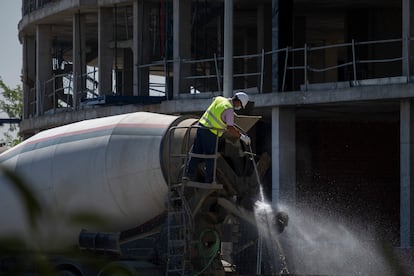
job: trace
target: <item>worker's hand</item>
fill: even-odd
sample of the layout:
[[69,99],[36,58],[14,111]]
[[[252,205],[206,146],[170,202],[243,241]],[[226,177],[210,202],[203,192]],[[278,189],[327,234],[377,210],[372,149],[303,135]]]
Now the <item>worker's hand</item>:
[[250,145],[251,141],[250,137],[244,134],[241,134],[240,139],[242,141],[247,145]]

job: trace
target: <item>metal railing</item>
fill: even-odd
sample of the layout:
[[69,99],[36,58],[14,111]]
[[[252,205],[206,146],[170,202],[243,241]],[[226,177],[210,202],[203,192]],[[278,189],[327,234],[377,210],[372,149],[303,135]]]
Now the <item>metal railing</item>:
[[[97,76],[98,69],[93,70],[81,75],[75,76],[71,73],[66,73],[53,75],[53,77],[43,82],[41,86],[43,98],[41,99],[39,108],[42,112],[45,111],[56,113],[58,111],[70,111],[78,108],[80,101],[84,99],[92,99],[99,96]],[[29,115],[36,115],[37,103],[37,99],[35,98],[30,100],[29,105],[30,111]],[[79,82],[84,83],[82,91],[76,91],[76,95],[74,95],[74,79],[77,78]],[[33,88],[30,93],[35,95],[36,91]],[[75,98],[79,102],[75,103]]]
[[[398,77],[402,76],[403,62],[411,62],[412,56],[404,57],[402,53],[402,39],[383,40],[359,42],[353,40],[348,43],[342,43],[330,45],[317,45],[305,44],[304,47],[296,48],[288,47],[274,51],[262,52],[255,54],[234,56],[234,89],[250,89],[260,93],[273,92],[269,86],[272,81],[272,68],[264,64],[271,64],[276,56],[281,70],[278,75],[278,92],[293,91],[308,91],[311,86],[330,83],[345,83],[351,86],[359,85],[362,80]],[[212,58],[192,60],[188,59],[167,60],[155,61],[151,63],[138,66],[138,81],[142,83],[147,78],[149,93],[154,92],[170,96],[168,89],[173,75],[174,63],[179,63],[179,68],[187,67],[186,75],[181,72],[182,78],[188,82],[189,91],[178,91],[182,94],[186,93],[221,92],[223,76],[223,58],[214,54]],[[69,82],[68,86],[62,87],[56,86],[56,78],[63,76],[57,75],[43,84],[43,95],[53,98],[53,106],[56,107],[57,95],[63,91],[67,95],[73,95],[73,81]],[[86,91],[78,92],[90,99],[99,94],[95,70],[82,76],[88,82],[93,83],[93,88]],[[69,96],[66,101],[67,109],[76,108],[76,104],[70,104]],[[155,82],[150,80],[150,76],[157,76],[162,80]],[[333,56],[336,60],[332,63],[323,60],[327,57],[331,60]],[[409,76],[403,76],[409,81]],[[265,81],[268,83],[266,91]]]
[[[359,80],[402,76],[402,63],[405,59],[402,54],[402,39],[384,40],[358,42],[354,40],[348,43],[317,46],[306,44],[302,47],[296,48],[289,47],[267,52],[263,50],[259,53],[237,56],[233,56],[234,68],[233,76],[236,89],[254,88],[258,93],[273,92],[277,91],[266,90],[264,83],[271,81],[272,71],[271,66],[265,67],[266,63],[271,64],[274,57],[278,59],[283,71],[277,76],[280,78],[278,91],[282,92],[289,91],[307,91],[310,84],[349,82],[356,84]],[[174,75],[172,70],[174,63],[179,63],[179,68],[191,67],[190,73],[182,77],[198,92],[221,92],[223,76],[223,58],[214,54],[212,58],[198,59],[174,59],[158,61],[148,64],[140,65],[139,69],[147,68],[149,75],[157,69],[157,74],[165,76],[164,90],[168,92],[169,76]],[[334,63],[320,62],[330,56],[337,59]],[[189,91],[178,91],[182,93],[191,93],[190,88]],[[141,78],[146,74],[140,73]],[[164,86],[160,82],[157,86]],[[150,86],[149,90],[155,89]]]
[[[389,52],[381,52],[385,56],[380,57],[375,55],[377,55],[373,49],[374,45],[390,44],[394,43],[398,44],[402,44],[402,39],[390,39],[388,40],[383,40],[360,42],[353,40],[349,43],[345,43],[312,47],[306,44],[303,48],[292,49],[288,52],[303,52],[303,65],[299,66],[289,66],[286,64],[283,80],[283,84],[285,82],[287,70],[303,70],[304,80],[303,78],[304,91],[308,90],[308,86],[310,81],[309,77],[311,73],[322,73],[343,68],[349,68],[350,72],[349,76],[343,76],[345,81],[353,81],[354,83],[361,79],[365,78],[388,77],[393,77],[401,74],[402,65],[398,66],[398,70],[388,70],[377,72],[373,69],[375,64],[384,63],[390,64],[388,63],[402,62],[404,59],[401,52],[397,53],[401,56],[385,57]],[[336,49],[340,50],[342,47],[345,50],[350,50],[350,54],[348,56],[347,54],[348,60],[344,60],[335,64],[327,65],[323,67],[316,67],[309,62],[311,54],[332,49]],[[362,78],[358,78],[359,73],[365,69],[360,69],[360,65],[365,65],[363,64],[372,66],[371,72],[365,72]],[[366,50],[364,51],[371,51],[364,57],[358,54],[358,49],[364,46],[371,47],[371,50]],[[282,85],[282,91],[284,91],[284,85]],[[332,81],[339,81],[337,78]],[[402,49],[401,45],[399,49]],[[369,56],[373,56],[370,59]]]
[[[44,82],[45,96],[52,105],[55,113],[57,108],[70,108],[73,106],[72,101],[72,74],[59,74],[53,76],[53,78],[48,80]],[[42,103],[43,108],[45,103]]]
[[166,59],[162,59],[164,60],[154,61],[149,64],[139,65],[138,68],[138,81],[140,84],[143,80],[143,76],[147,74],[142,74],[142,70],[148,70],[148,75],[163,76],[164,76],[164,81],[158,82],[153,82],[149,81],[149,95],[151,95],[151,92],[160,93],[167,95],[168,93],[168,72],[170,71],[168,68],[170,62],[171,64],[171,61],[167,61]]

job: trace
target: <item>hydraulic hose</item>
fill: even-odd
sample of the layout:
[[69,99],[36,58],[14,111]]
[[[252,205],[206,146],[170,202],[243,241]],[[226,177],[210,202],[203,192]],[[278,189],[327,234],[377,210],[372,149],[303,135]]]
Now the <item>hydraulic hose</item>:
[[[207,228],[202,231],[200,235],[199,239],[197,243],[197,248],[200,255],[202,259],[207,260],[206,264],[205,265],[201,271],[195,273],[196,276],[200,275],[208,269],[217,255],[220,248],[220,244],[221,242],[219,236],[219,235],[216,230],[211,229]],[[212,245],[208,244],[207,246],[203,241],[203,239],[207,233],[208,234],[211,233],[214,235],[214,241]]]

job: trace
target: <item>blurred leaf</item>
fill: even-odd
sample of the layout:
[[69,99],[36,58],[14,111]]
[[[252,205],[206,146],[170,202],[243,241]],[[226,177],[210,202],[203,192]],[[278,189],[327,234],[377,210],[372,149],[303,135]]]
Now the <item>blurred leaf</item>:
[[21,239],[17,237],[2,237],[0,240],[0,254],[2,254],[2,255],[11,253],[20,252],[26,250],[27,250],[26,243]]
[[31,190],[27,186],[21,177],[14,172],[9,169],[2,166],[0,168],[3,172],[5,176],[13,185],[13,186],[17,191],[20,196],[25,207],[25,210],[29,220],[30,225],[33,229],[35,228],[37,219],[42,212],[41,206],[38,201],[34,196]]
[[33,255],[33,262],[35,267],[35,271],[39,273],[39,275],[51,276],[58,275],[51,263],[49,257],[46,256],[42,254],[38,254],[38,253]]

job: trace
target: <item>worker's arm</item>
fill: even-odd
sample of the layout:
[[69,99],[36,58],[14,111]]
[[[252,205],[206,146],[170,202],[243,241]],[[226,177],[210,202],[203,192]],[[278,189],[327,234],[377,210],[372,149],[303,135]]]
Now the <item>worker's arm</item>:
[[232,124],[231,126],[227,126],[227,131],[230,132],[231,135],[237,138],[240,138],[241,134]]
[[251,142],[249,137],[248,136],[248,135],[240,133],[234,126],[227,126],[227,131],[229,131],[231,135],[232,135],[238,138],[242,141],[247,145],[250,145]]
[[227,131],[233,136],[237,138],[240,138],[241,134],[238,129],[234,126],[234,110],[232,109],[227,109],[221,114],[223,122],[225,122],[227,126]]
[[250,142],[250,138],[247,135],[240,132],[234,125],[234,114],[233,109],[227,109],[229,110],[225,110],[222,115],[222,119],[227,125],[227,131],[233,136],[238,138],[243,141],[246,145],[249,145],[251,141]]

